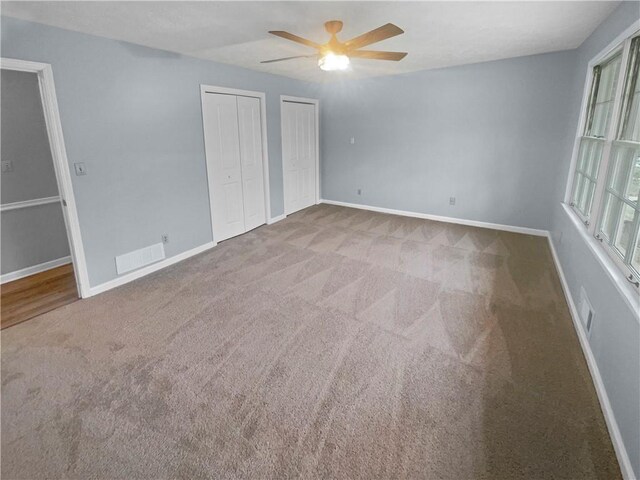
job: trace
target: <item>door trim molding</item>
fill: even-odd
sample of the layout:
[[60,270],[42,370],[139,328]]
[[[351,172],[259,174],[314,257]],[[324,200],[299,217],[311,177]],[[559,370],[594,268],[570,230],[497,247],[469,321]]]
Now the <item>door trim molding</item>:
[[[319,115],[320,103],[318,99],[315,99],[285,95],[280,95],[280,107],[281,129],[281,152],[283,152],[284,137],[284,122],[282,112],[283,103],[286,102],[311,104],[314,105],[315,115],[315,151],[315,164],[316,175],[315,190],[315,204],[321,203],[320,192],[320,151],[319,147],[320,139],[320,126]],[[284,201],[284,190],[285,186],[284,179],[284,159],[282,153],[283,195],[283,203]],[[286,205],[283,205],[284,214],[286,217]]]
[[[265,217],[267,225],[272,218],[271,212],[270,191],[269,163],[266,114],[266,96],[264,92],[244,90],[232,88],[200,84],[201,96],[201,103],[202,113],[204,110],[204,96],[208,93],[212,93],[239,96],[258,98],[260,102],[261,122],[262,150],[263,177],[265,204]],[[209,191],[209,205],[213,243],[217,244],[215,233],[213,227],[212,193]],[[205,166],[207,171],[207,175],[210,175],[207,158],[207,151],[205,145]],[[204,137],[204,115],[202,121]]]
[[85,254],[69,166],[55,89],[53,73],[51,64],[2,57],[0,61],[0,68],[8,70],[36,73],[38,79],[46,126],[60,198],[63,204],[62,209],[79,296],[83,298],[90,296],[90,286]]

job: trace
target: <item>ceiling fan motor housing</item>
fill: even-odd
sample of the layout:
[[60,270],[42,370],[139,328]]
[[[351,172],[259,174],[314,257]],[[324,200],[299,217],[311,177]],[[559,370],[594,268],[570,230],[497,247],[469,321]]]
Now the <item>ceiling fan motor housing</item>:
[[324,25],[326,30],[329,34],[334,35],[338,33],[342,30],[343,26],[343,22],[338,20],[332,20],[331,21],[327,21]]

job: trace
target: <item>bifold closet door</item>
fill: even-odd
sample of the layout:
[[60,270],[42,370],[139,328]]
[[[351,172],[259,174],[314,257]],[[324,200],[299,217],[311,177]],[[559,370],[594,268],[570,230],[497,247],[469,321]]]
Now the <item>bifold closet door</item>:
[[285,213],[290,214],[315,204],[316,196],[316,148],[315,105],[311,104],[286,101],[282,103],[283,129],[282,139],[283,143],[284,198],[285,202]]
[[260,102],[258,98],[222,94],[206,93],[203,100],[203,116],[209,189],[214,237],[215,241],[221,241],[243,233],[264,223],[266,218],[264,194]]
[[237,101],[240,147],[241,169],[243,189],[244,211],[245,231],[252,230],[266,222],[263,161],[260,98],[238,96]]

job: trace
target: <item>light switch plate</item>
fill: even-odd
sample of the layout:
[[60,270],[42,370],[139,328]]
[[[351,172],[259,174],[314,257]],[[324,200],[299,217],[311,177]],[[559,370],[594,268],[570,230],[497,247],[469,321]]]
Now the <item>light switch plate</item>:
[[2,161],[1,164],[1,171],[2,173],[6,173],[13,172],[13,162],[11,161]]
[[75,172],[77,176],[85,175],[87,174],[85,164],[81,162],[79,163],[74,163]]

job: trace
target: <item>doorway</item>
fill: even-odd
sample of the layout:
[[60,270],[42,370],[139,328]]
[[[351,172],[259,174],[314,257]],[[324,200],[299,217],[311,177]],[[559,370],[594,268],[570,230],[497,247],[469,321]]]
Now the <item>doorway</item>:
[[315,204],[319,203],[319,114],[319,100],[285,96],[281,96],[282,151],[283,161],[283,174],[285,214],[290,214]]
[[57,108],[52,74],[50,65],[3,58],[0,63],[2,124],[1,141],[1,198],[0,215],[2,239],[0,289],[2,308],[0,325],[3,329],[77,300],[86,291],[88,284],[73,195]]
[[270,216],[268,162],[266,138],[265,93],[208,86],[201,86],[201,92],[205,146],[212,229],[214,242],[222,241],[249,231],[265,223]]

